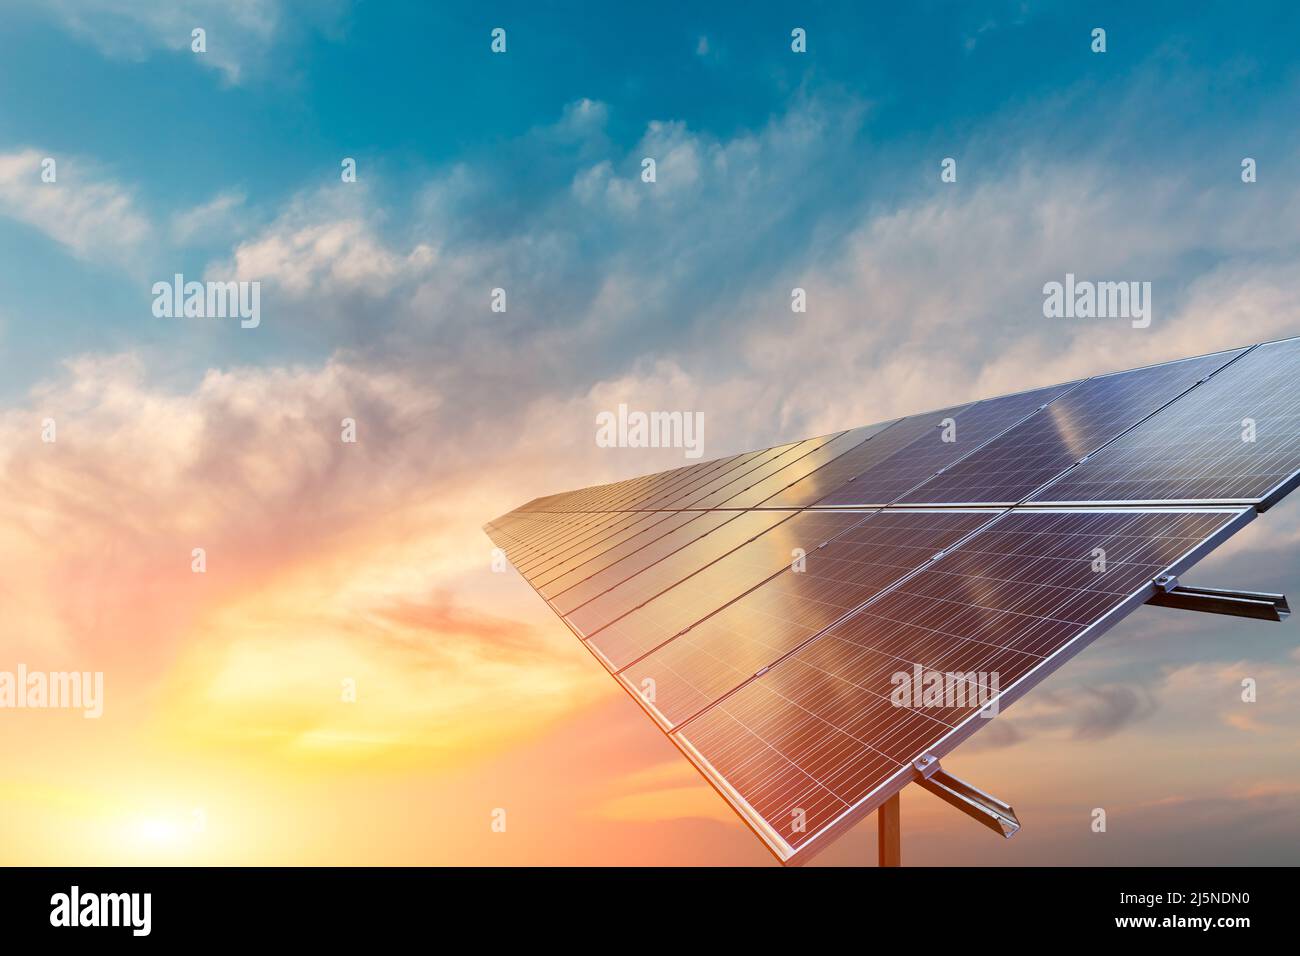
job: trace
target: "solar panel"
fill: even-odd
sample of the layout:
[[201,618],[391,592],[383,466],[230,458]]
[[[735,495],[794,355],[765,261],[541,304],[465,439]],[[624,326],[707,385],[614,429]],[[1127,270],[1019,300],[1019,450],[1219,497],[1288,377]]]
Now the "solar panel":
[[1153,412],[1241,353],[1237,350],[1093,378],[1073,390],[901,499],[904,503],[1016,503],[1127,428]]
[[723,488],[732,487],[733,494],[816,447],[823,442],[820,438],[770,448],[722,472],[711,475],[708,480],[659,496],[644,503],[641,507],[645,510],[679,509],[696,506],[697,502]]
[[544,597],[553,598],[649,543],[700,517],[701,513],[694,511],[674,512],[637,512],[637,521],[614,534],[600,539],[575,552],[566,560],[539,572],[533,583]]
[[622,540],[630,530],[639,531],[654,523],[653,515],[648,521],[641,509],[662,507],[708,493],[710,489],[736,480],[737,476],[745,474],[802,443],[797,442],[723,460],[722,467],[693,469],[692,473],[656,491],[652,497],[636,502],[638,510],[617,521],[600,521],[584,524],[582,533],[568,535],[561,546],[552,546],[543,560],[531,562],[519,569],[537,586],[573,567],[578,555],[602,552]]
[[632,550],[625,556],[574,585],[552,599],[553,606],[560,614],[567,614],[622,582],[638,574],[648,566],[673,554],[721,526],[738,518],[741,512],[714,511],[710,512],[681,512],[689,519],[669,532]]
[[[1153,603],[1186,608],[1193,599],[1223,602],[1221,591],[1173,588],[1166,576],[1180,573],[1300,482],[1300,338],[1001,396],[568,493],[541,496],[485,526],[496,545],[782,862],[802,862],[915,779],[918,758],[942,756],[983,725],[982,708],[1007,705],[1161,588]],[[919,685],[937,676],[945,694],[936,700],[895,700],[909,673]],[[1246,599],[1251,616],[1279,616],[1286,602]]]
[[1239,502],[1267,507],[1294,488],[1300,469],[1300,338],[1259,345],[1184,398],[1149,419],[1034,496],[1031,501],[1140,502],[1149,500]]
[[815,502],[868,468],[886,459],[922,435],[933,432],[942,426],[943,421],[969,406],[963,405],[924,413],[897,420],[818,470],[811,473],[762,503],[767,507],[803,507]]
[[790,517],[790,513],[770,512],[742,512],[706,535],[641,570],[638,574],[620,583],[565,615],[566,620],[579,634],[590,635],[675,584],[782,521]]
[[1073,388],[1078,383],[1068,383],[979,402],[956,413],[923,432],[911,442],[851,479],[832,493],[817,501],[818,506],[864,506],[888,504],[904,494],[920,482],[933,476]]
[[529,555],[519,566],[524,573],[536,572],[550,565],[573,550],[593,540],[598,540],[610,534],[631,516],[627,513],[609,512],[573,513],[551,521],[549,526],[529,541]]
[[[564,576],[571,571],[664,523],[678,512],[629,512],[619,521],[594,533],[567,544],[565,548],[544,561],[528,569],[528,577],[545,596],[551,596],[542,586]],[[662,534],[672,529],[673,525],[668,525],[657,533]]]
[[[1090,641],[1122,612],[1143,603],[1153,592],[1153,577],[1180,570],[1251,516],[1245,509],[1201,512],[1011,513],[700,715],[673,734],[781,860],[788,861],[873,809],[911,780],[911,761],[927,753],[942,756],[960,739],[985,703],[1019,695]],[[944,708],[896,705],[894,674],[915,675],[918,665],[925,674],[998,675],[995,694],[992,677],[970,677],[964,690],[977,704]],[[1101,547],[1110,555],[1105,574],[1093,572],[1093,549]]]
[[680,724],[916,568],[999,514],[995,511],[951,511],[877,512],[809,554],[799,569],[785,567],[779,574],[620,672],[621,679],[646,702],[648,709],[666,728]]
[[863,520],[863,514],[840,512],[802,512],[785,521],[716,560],[640,606],[595,630],[579,627],[571,614],[567,619],[587,637],[589,645],[617,670],[637,659],[742,594],[794,563],[796,549],[806,552]]

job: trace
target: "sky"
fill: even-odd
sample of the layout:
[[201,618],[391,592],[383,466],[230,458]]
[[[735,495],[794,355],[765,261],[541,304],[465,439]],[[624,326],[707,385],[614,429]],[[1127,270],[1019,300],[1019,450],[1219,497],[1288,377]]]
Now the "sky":
[[[706,459],[1085,375],[1300,334],[1300,187],[1296,184],[1300,9],[1285,3],[683,4],[289,2],[285,0],[0,0],[0,608],[0,669],[103,671],[105,711],[0,710],[0,861],[8,863],[771,864],[775,861],[517,575],[494,573],[483,523],[537,496],[682,465],[682,449],[600,448],[595,416],[618,406],[702,412]],[[1025,830],[1004,843],[915,787],[903,794],[903,859],[918,864],[1293,863],[1300,857],[1300,653],[1289,627],[1142,608],[945,760],[945,767],[1015,805]],[[1300,581],[1300,501],[1285,501],[1197,567],[1193,583],[1283,592]],[[1042,286],[1065,277],[1152,283],[1152,323],[1044,316]],[[186,279],[260,283],[260,321],[155,315],[153,285]],[[868,820],[816,859],[817,866],[874,863],[874,828]],[[1258,701],[1239,700],[1245,676],[1258,680]],[[1108,809],[1108,832],[1091,832],[1095,807]],[[806,290],[807,312],[790,311],[794,287]]]

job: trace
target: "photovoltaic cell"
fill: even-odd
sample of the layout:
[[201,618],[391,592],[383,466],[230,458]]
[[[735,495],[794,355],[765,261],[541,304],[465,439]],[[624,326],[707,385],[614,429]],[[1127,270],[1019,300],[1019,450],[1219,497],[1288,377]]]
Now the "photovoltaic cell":
[[864,506],[888,504],[993,438],[1074,387],[1078,383],[1067,383],[979,402],[934,425],[898,451],[864,471],[832,493],[817,502],[818,506]]
[[997,511],[937,511],[877,512],[817,550],[809,551],[801,570],[788,568],[620,673],[630,688],[642,696],[654,716],[669,728],[697,713],[852,610],[998,515]]
[[595,516],[545,514],[534,516],[525,516],[511,524],[510,531],[498,534],[505,538],[500,543],[516,565],[523,568],[546,559],[549,549],[548,541],[557,533],[571,531],[582,521],[593,520]]
[[[588,524],[581,533],[567,535],[562,545],[552,545],[546,560],[533,562],[521,569],[535,585],[549,581],[575,566],[575,559],[584,554],[590,556],[605,550],[622,540],[630,529],[641,530],[655,523],[654,518],[638,510],[616,522],[601,522],[594,525]],[[705,489],[734,480],[735,475],[751,470],[767,460],[800,443],[791,444],[726,460],[723,467],[703,469],[678,481],[648,502],[656,505],[705,493]]]
[[902,499],[903,503],[1016,503],[1093,451],[1183,392],[1240,353],[1240,349],[1091,379],[1065,395]]
[[736,466],[710,476],[708,480],[646,502],[642,507],[651,510],[661,510],[667,508],[678,510],[690,507],[698,507],[698,502],[723,488],[731,488],[733,494],[819,445],[825,439],[811,439],[768,449]]
[[765,463],[760,467],[749,470],[723,486],[714,488],[705,494],[695,495],[681,501],[678,505],[683,508],[708,509],[725,505],[729,507],[744,507],[732,503],[756,486],[789,468],[797,467],[799,463],[815,455],[825,455],[825,446],[834,447],[844,432],[802,442],[784,454]]
[[698,511],[680,512],[637,512],[638,520],[616,534],[599,540],[573,553],[570,558],[539,573],[534,583],[545,598],[552,598],[604,568],[701,515]]
[[[544,513],[534,516],[543,520],[541,528],[532,530],[527,547],[517,543],[503,549],[511,561],[530,582],[538,588],[578,566],[585,560],[652,526],[660,519],[642,512],[625,514],[583,513]],[[764,463],[780,458],[798,446],[817,447],[821,440],[815,439],[807,442],[795,442],[679,471],[692,473],[680,475],[665,489],[646,502],[655,506],[681,500],[690,501],[728,483],[744,486],[738,477],[761,468]],[[590,576],[583,573],[577,580]],[[647,540],[659,537],[657,533]]]
[[546,561],[534,562],[524,569],[524,573],[534,585],[547,583],[596,555],[651,528],[673,513],[672,511],[629,511],[614,522],[605,523],[589,529],[582,535],[569,538],[562,546],[555,546]]
[[742,512],[713,531],[645,568],[636,575],[589,601],[565,616],[566,621],[580,634],[588,636],[752,538],[789,517],[790,513],[772,512]]
[[787,508],[804,506],[807,502],[820,497],[843,481],[839,476],[843,469],[861,467],[854,464],[864,452],[866,442],[895,424],[896,420],[888,420],[852,430],[847,433],[836,449],[840,454],[823,458],[813,463],[816,467],[803,469],[801,473],[787,475],[786,480],[767,488],[767,494],[758,499],[763,507]]
[[[696,758],[781,859],[789,860],[826,833],[874,809],[911,779],[911,761],[926,754],[944,755],[984,705],[1019,694],[1088,642],[1116,614],[1153,594],[1152,579],[1163,573],[1176,573],[1210,543],[1240,526],[1251,514],[1245,511],[1011,512],[674,732],[688,753]],[[894,691],[913,684],[919,673],[968,676],[958,689],[967,697],[964,707],[911,706]],[[1108,555],[1105,573],[1093,570],[1097,547]]]
[[764,501],[763,507],[804,507],[812,504],[868,468],[885,460],[923,434],[940,428],[943,420],[970,406],[962,405],[919,414],[892,422],[832,461]]
[[726,508],[749,508],[761,505],[766,506],[770,498],[848,453],[864,442],[868,428],[843,433],[814,451],[734,495],[721,501],[706,503],[707,506]]
[[535,574],[561,560],[559,556],[568,554],[594,540],[598,540],[633,518],[632,513],[608,512],[576,513],[564,515],[563,520],[552,522],[552,530],[541,533],[530,545],[531,554],[519,564],[520,571],[528,575]]
[[1158,501],[1204,501],[1270,504],[1278,494],[1292,491],[1300,464],[1300,338],[1261,345],[1034,496],[1033,501],[1123,502]]
[[[728,602],[793,564],[796,549],[806,553],[863,520],[864,514],[844,512],[801,512],[691,575],[649,601],[594,631],[583,631],[589,643],[614,669],[622,668],[672,638],[675,634],[712,614]],[[746,512],[771,516],[774,512]]]
[[575,585],[552,600],[553,607],[561,614],[567,614],[650,566],[739,517],[741,512],[685,512],[692,518],[676,529],[632,551],[626,556]]

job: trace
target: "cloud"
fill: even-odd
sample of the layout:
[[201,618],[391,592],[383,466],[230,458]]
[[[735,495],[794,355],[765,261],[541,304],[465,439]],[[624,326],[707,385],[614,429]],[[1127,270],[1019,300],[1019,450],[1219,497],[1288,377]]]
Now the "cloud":
[[[562,627],[514,594],[487,614],[487,592],[513,592],[492,569],[479,526],[508,500],[473,502],[493,485],[445,458],[448,430],[439,426],[440,397],[419,381],[331,362],[318,368],[212,370],[193,391],[174,393],[150,384],[138,357],[71,359],[66,374],[35,389],[29,406],[0,414],[0,557],[11,651],[22,659],[73,663],[105,670],[125,709],[149,686],[175,735],[257,755],[307,761],[449,759],[534,732],[568,709],[570,692],[598,679]],[[39,425],[46,416],[58,423],[55,443],[41,442]],[[356,707],[339,701],[345,678],[359,687]],[[357,443],[341,441],[344,417],[356,420]],[[191,570],[193,548],[205,552],[205,574]]]
[[1150,689],[1140,684],[1126,683],[1111,683],[1060,688],[1038,688],[1003,715],[991,720],[966,747],[973,752],[1011,746],[1037,736],[1078,741],[1092,741],[1108,738],[1147,718],[1157,710],[1157,700]]
[[546,643],[536,634],[516,620],[462,606],[450,590],[442,588],[425,598],[399,598],[390,606],[376,610],[377,616],[412,630],[422,641],[434,636],[443,645],[451,634],[469,640],[486,656],[494,658],[541,658],[546,652]]
[[[226,83],[241,83],[249,66],[260,66],[285,26],[301,18],[332,22],[337,4],[292,4],[283,0],[52,0],[46,7],[64,28],[110,57],[141,62],[157,50],[192,56],[199,65],[219,71]],[[206,53],[191,52],[191,30],[202,27],[206,32]]]
[[[1300,716],[1300,677],[1293,663],[1281,665],[1255,660],[1241,660],[1229,662],[1202,662],[1168,669],[1164,682],[1166,695],[1176,695],[1185,706],[1194,710],[1203,719],[1213,714],[1225,726],[1233,730],[1276,740],[1292,740],[1296,723]],[[1245,680],[1254,682],[1255,700],[1248,702],[1243,699]]]
[[108,177],[88,160],[66,156],[55,156],[57,180],[51,183],[42,182],[42,160],[50,155],[33,149],[0,154],[0,214],[35,228],[63,246],[83,260],[129,266],[138,264],[138,258],[150,238],[152,227],[148,217],[140,210],[134,191]]
[[[504,158],[452,164],[427,181],[414,203],[384,193],[382,183],[312,186],[275,209],[249,209],[240,192],[226,192],[173,218],[173,234],[194,239],[261,219],[206,274],[263,281],[279,328],[337,348],[355,364],[422,376],[468,431],[519,433],[525,425],[562,444],[578,485],[634,463],[634,455],[589,455],[590,416],[617,403],[689,402],[709,420],[710,455],[841,428],[955,402],[1285,334],[1300,288],[1287,257],[1300,249],[1300,230],[1282,216],[1262,232],[1255,200],[1236,192],[1215,192],[1188,206],[1198,173],[1189,167],[1152,181],[1119,174],[1103,148],[1062,161],[1025,151],[950,185],[913,186],[885,198],[864,187],[846,194],[837,182],[861,163],[854,147],[870,123],[871,104],[831,92],[796,95],[761,127],[721,138],[670,120],[648,122],[637,143],[620,149],[605,137],[609,107],[582,97],[519,139],[520,148],[538,157],[539,189],[511,189],[519,171]],[[1041,285],[1068,272],[1094,277],[1152,279],[1157,311],[1152,330],[1134,330],[1124,322],[1043,319]],[[640,159],[649,154],[658,161],[658,182],[640,182]],[[1300,203],[1300,191],[1288,188],[1268,201],[1287,210]],[[808,313],[790,312],[790,291],[797,286],[807,291]],[[496,287],[509,296],[505,314],[489,308]],[[1199,222],[1217,224],[1209,246]],[[529,487],[521,497],[561,489]]]
[[[263,281],[276,296],[278,330],[334,349],[327,362],[212,368],[190,386],[160,385],[139,355],[79,356],[0,419],[1,569],[17,597],[7,612],[29,646],[53,653],[97,651],[155,681],[178,654],[162,701],[190,735],[302,758],[424,753],[423,737],[463,755],[479,745],[450,724],[459,711],[498,746],[525,712],[543,724],[567,707],[566,693],[605,679],[516,579],[490,574],[481,522],[536,495],[674,466],[681,453],[596,447],[595,413],[618,406],[704,411],[708,457],[959,401],[1283,334],[1300,282],[1286,266],[1300,235],[1288,222],[1253,228],[1257,210],[1229,195],[1187,206],[1190,179],[1134,180],[1096,154],[1049,162],[1026,152],[944,190],[936,181],[885,195],[855,183],[871,104],[835,94],[797,97],[761,127],[721,138],[674,120],[651,121],[631,147],[606,139],[607,107],[578,99],[520,141],[549,144],[536,187],[522,196],[507,159],[455,164],[435,174],[413,203],[364,184],[310,187],[277,207],[251,210],[230,192],[172,219],[179,237],[258,218],[207,274]],[[981,735],[1015,735],[1021,713],[1049,740],[1095,741],[1156,717],[1156,695],[1128,682],[1032,695]],[[1064,274],[1154,280],[1158,309],[1153,330],[1042,319],[1041,285]],[[340,711],[336,691],[343,676],[392,693],[368,710]],[[88,254],[108,254],[109,225],[67,231],[61,241]],[[146,222],[118,185],[98,205]],[[41,447],[33,424],[48,414],[59,419],[59,443]],[[192,575],[188,557],[196,545],[208,550],[209,573]],[[338,442],[342,417],[357,419],[358,446]],[[790,288],[808,291],[809,312],[790,312]],[[640,159],[657,158],[658,182],[640,182]],[[491,312],[490,291],[507,289],[508,312]],[[492,714],[504,695],[519,702],[519,714]],[[91,203],[73,209],[94,224]]]
[[355,187],[343,185],[297,198],[276,220],[259,233],[237,245],[229,262],[208,268],[211,276],[272,283],[297,299],[311,294],[322,299],[352,290],[376,298],[428,270],[435,260],[435,250],[422,242],[403,254],[386,241],[364,211],[360,199],[342,198],[337,190]]
[[608,120],[609,109],[606,103],[583,97],[566,104],[555,128],[556,133],[577,136],[588,136],[603,130]]
[[247,227],[248,214],[246,193],[241,189],[231,189],[220,192],[210,200],[193,208],[177,212],[172,218],[172,235],[175,242],[185,246],[194,242],[229,241],[240,236]]
[[[386,201],[382,193],[325,188],[300,194],[216,270],[277,283],[293,298],[279,321],[317,330],[367,363],[420,366],[468,421],[507,416],[520,423],[543,409],[574,409],[582,418],[566,425],[570,441],[586,441],[587,392],[654,394],[657,371],[671,366],[676,386],[708,417],[715,450],[737,449],[879,420],[932,407],[1289,334],[1300,285],[1289,265],[1300,248],[1300,217],[1273,217],[1262,231],[1254,194],[1219,190],[1188,204],[1202,172],[1190,166],[1152,178],[1123,174],[1103,145],[1063,161],[1026,147],[988,168],[966,164],[959,184],[912,186],[892,194],[837,188],[861,163],[854,149],[870,123],[871,104],[827,92],[797,96],[761,127],[721,138],[670,120],[649,121],[636,144],[620,149],[603,137],[608,108],[588,98],[570,102],[551,125],[530,130],[519,142],[536,146],[542,187],[519,198],[513,165],[488,157],[472,166],[457,164],[432,177],[413,208]],[[1125,321],[1044,319],[1041,286],[1068,272],[1084,277],[1153,281],[1155,305],[1153,329],[1136,331]],[[1280,186],[1266,202],[1287,210],[1300,203],[1300,191]],[[642,183],[640,161],[647,155],[657,160],[657,183]],[[808,313],[790,312],[791,288],[807,291]],[[508,312],[489,311],[491,289],[507,290]],[[559,157],[571,162],[567,176],[551,176]]]

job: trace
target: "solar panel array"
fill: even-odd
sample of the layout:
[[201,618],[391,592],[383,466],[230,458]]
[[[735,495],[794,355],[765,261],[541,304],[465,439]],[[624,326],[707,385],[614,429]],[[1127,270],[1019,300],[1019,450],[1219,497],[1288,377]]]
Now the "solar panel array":
[[1154,592],[1154,578],[1182,572],[1300,482],[1300,339],[1289,339],[1021,392],[536,500],[487,524],[491,539],[579,638],[783,862],[802,862],[918,776],[913,761],[944,754]]

